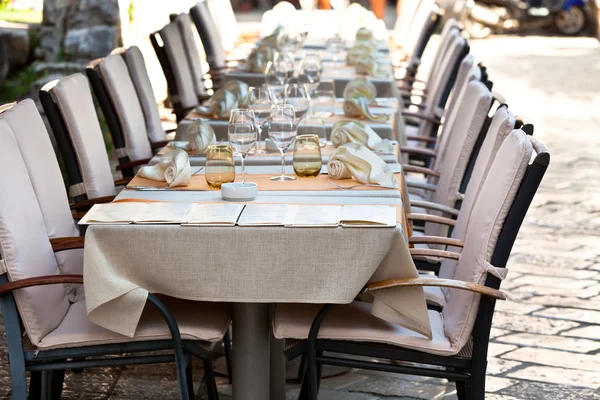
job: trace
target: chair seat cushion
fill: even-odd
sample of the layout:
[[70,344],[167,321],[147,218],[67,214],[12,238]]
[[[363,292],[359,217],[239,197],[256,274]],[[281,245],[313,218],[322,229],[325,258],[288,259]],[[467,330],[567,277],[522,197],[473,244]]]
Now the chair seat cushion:
[[[444,294],[441,287],[429,286],[425,286],[427,287],[423,287],[424,294],[428,305],[433,305],[442,308],[444,307],[446,302]],[[432,279],[438,278],[437,276],[431,273],[419,273],[419,277]]]
[[[106,329],[91,322],[87,316],[85,301],[81,301],[71,305],[66,315],[59,326],[42,339],[38,347],[45,350],[56,348],[76,347],[125,342],[171,339],[171,336],[166,323],[160,314],[153,305],[147,304],[138,326],[134,337],[130,338]],[[215,342],[221,340],[229,326],[230,316],[228,306],[224,304],[186,301],[167,297],[160,297],[177,321],[182,339],[187,340],[198,340],[210,342]]]
[[[319,332],[319,339],[345,340],[349,341],[383,343],[440,355],[457,354],[444,334],[444,325],[441,313],[432,310],[428,311],[432,332],[432,339],[427,338],[406,328],[390,323],[371,314],[371,304],[363,302],[355,302],[345,305],[336,305],[326,318]],[[275,309],[273,324],[275,338],[284,339],[306,339],[313,321],[321,306],[313,304],[278,304]]]

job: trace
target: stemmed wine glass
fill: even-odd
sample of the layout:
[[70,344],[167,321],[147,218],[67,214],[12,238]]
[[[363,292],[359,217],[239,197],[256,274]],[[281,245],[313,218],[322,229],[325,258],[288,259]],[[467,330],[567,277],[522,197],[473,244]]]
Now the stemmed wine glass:
[[266,85],[259,87],[250,87],[248,95],[248,108],[253,111],[258,127],[257,149],[256,153],[262,154],[266,152],[261,146],[261,136],[264,123],[270,115],[272,104],[273,106],[273,100],[271,94]]
[[325,124],[323,119],[315,116],[307,116],[297,123],[297,135],[316,135],[319,139],[319,143],[320,147],[325,147],[327,141]]
[[292,60],[290,65],[290,60],[279,52],[275,56],[273,61],[268,63],[266,70],[265,83],[271,93],[271,97],[273,98],[274,102],[281,103],[283,102],[283,94],[285,85],[287,81],[293,74],[294,64]]
[[282,172],[280,176],[271,177],[270,179],[274,181],[282,181],[295,180],[295,177],[285,175],[285,152],[293,142],[297,134],[297,128],[295,122],[295,114],[294,107],[288,104],[283,104],[274,106],[268,121],[269,127],[269,135],[271,139],[279,149],[281,154],[281,158]]
[[289,84],[285,86],[285,91],[284,104],[292,105],[295,112],[295,118],[300,119],[306,114],[309,108],[310,102],[310,97],[307,90],[305,85],[300,83],[296,84]]
[[254,146],[257,140],[258,130],[253,110],[243,109],[235,109],[231,111],[228,129],[228,139],[232,148],[241,156],[242,178],[242,183],[245,183],[245,159],[250,151]]
[[312,96],[312,94],[319,84],[322,66],[320,57],[316,54],[312,53],[308,53],[300,63],[299,68],[298,83],[305,84],[310,95]]
[[327,40],[326,45],[327,50],[332,54],[333,58],[333,66],[337,65],[339,54],[344,50],[345,44],[343,40],[339,34],[335,34],[335,35]]

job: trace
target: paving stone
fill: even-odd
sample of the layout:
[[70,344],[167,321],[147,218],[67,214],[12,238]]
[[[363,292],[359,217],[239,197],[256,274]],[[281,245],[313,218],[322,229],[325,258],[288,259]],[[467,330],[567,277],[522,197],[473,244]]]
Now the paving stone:
[[507,344],[497,343],[490,343],[488,347],[488,357],[496,357],[501,354],[505,353],[509,351],[516,350],[517,346]]
[[580,289],[597,284],[597,281],[588,279],[573,279],[561,277],[529,275],[523,275],[512,282],[516,284],[531,285],[541,286],[558,287],[569,289]]
[[502,329],[494,328],[492,328],[490,334],[490,338],[492,339],[497,338],[504,335],[512,333],[510,332],[512,331]]
[[600,263],[595,263],[597,264],[594,264],[588,267],[587,269],[595,270],[596,271],[600,271]]
[[499,393],[486,393],[485,399],[488,400],[526,400],[507,395]]
[[527,301],[531,303],[549,306],[569,307],[586,309],[591,310],[600,310],[600,297],[596,296],[588,299],[582,299],[575,297],[551,296],[533,296]]
[[[535,400],[560,399],[563,400],[589,400],[596,399],[593,389],[572,387],[570,384],[562,385],[547,383],[526,381],[522,381],[517,385],[509,387],[501,391],[504,394],[511,395],[519,398]],[[487,395],[485,400],[488,400]]]
[[[338,391],[330,389],[324,388],[319,391],[319,400],[374,400],[378,399],[378,396],[366,393],[355,393],[344,391]],[[299,390],[301,389],[297,388],[286,392],[286,400],[298,400]]]
[[520,303],[515,302],[510,300],[504,301],[498,301],[496,304],[496,310],[508,313],[524,315],[529,314],[535,311],[539,310],[543,308],[543,306],[534,304]]
[[495,339],[501,342],[530,347],[537,347],[564,350],[568,351],[585,353],[600,349],[600,341],[596,341],[578,338],[570,338],[562,336],[552,335],[540,335],[524,333],[518,333],[514,334],[511,334]]
[[521,362],[541,364],[546,365],[564,368],[569,368],[596,372],[600,372],[600,355],[588,355],[555,350],[529,347],[524,347],[502,355],[502,358]]
[[522,366],[523,365],[521,362],[513,361],[508,360],[495,357],[488,357],[487,372],[488,376],[493,375],[501,375],[507,372]]
[[510,379],[492,376],[486,376],[486,392],[492,392],[504,391],[508,387],[519,383],[517,382],[519,381]]
[[[538,295],[549,295],[564,296],[568,297],[570,296],[574,296],[585,299],[593,297],[598,295],[600,288],[598,289],[591,287],[586,288],[582,289],[572,289],[560,287],[561,286],[556,287],[533,285],[520,285],[513,290],[516,292],[525,292]],[[509,290],[508,295],[510,296],[511,292]]]
[[551,308],[547,308],[540,311],[534,312],[534,315],[539,316],[543,316],[549,318],[554,318],[568,320],[572,320],[590,323],[591,324],[596,324],[600,325],[600,311],[596,311],[586,310],[571,308],[558,308],[555,307]]
[[556,277],[561,277],[577,279],[585,279],[598,278],[598,272],[586,269],[577,269],[559,268],[523,263],[512,263],[509,265],[511,273],[513,271],[524,274],[538,275]]
[[321,387],[329,388],[334,389],[341,389],[353,384],[360,382],[369,378],[369,376],[358,372],[351,372],[344,374],[324,379],[322,379],[321,383]]
[[576,327],[579,325],[575,322],[531,316],[526,316],[499,312],[494,313],[493,326],[497,328],[523,332],[545,334],[555,334],[563,330]]
[[529,254],[515,254],[512,259],[516,262],[520,262],[543,266],[546,266],[558,268],[574,268],[578,269],[585,268],[593,264],[593,262],[578,257],[574,255],[571,257],[562,257],[558,257],[545,254],[544,255],[527,253]]
[[597,326],[587,326],[563,332],[562,331],[561,335],[566,336],[572,336],[585,338],[592,339],[600,340],[600,328]]
[[381,396],[402,396],[420,399],[435,399],[441,396],[446,390],[445,386],[432,384],[423,382],[417,382],[391,378],[379,377],[376,379],[369,379],[356,384],[349,387],[348,390],[352,392],[360,392],[369,393]]

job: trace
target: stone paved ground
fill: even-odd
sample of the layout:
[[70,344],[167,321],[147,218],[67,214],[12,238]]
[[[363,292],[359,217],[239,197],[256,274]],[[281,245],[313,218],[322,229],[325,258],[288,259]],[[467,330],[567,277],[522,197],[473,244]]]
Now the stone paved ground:
[[[495,316],[487,379],[488,400],[559,400],[600,398],[600,181],[598,177],[600,170],[600,52],[596,40],[583,38],[519,37],[498,37],[472,43],[472,52],[488,65],[490,77],[514,110],[536,125],[535,135],[546,143],[552,154],[551,166],[526,220],[514,249],[509,268],[509,277],[503,286],[511,299],[499,305]],[[64,394],[65,399],[151,399],[164,400],[177,398],[174,367],[166,365],[89,370],[82,374],[68,374]],[[353,371],[348,374],[323,381],[322,399],[370,400],[381,399],[456,399],[454,389],[443,381],[432,379],[403,377],[382,373]],[[4,337],[0,341],[0,398],[10,398],[6,343]],[[229,398],[230,388],[221,378],[219,386],[225,400]],[[291,384],[287,398],[293,399],[299,389]],[[199,368],[196,372],[198,382],[202,372]]]

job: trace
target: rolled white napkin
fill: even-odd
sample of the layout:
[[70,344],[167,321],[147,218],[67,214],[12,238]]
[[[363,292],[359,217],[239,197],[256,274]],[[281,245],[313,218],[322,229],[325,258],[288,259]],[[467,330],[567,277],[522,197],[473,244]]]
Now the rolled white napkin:
[[354,177],[358,182],[368,184],[378,184],[384,186],[390,186],[397,187],[398,183],[393,173],[385,162],[380,157],[364,146],[358,143],[347,143],[334,151],[330,157],[328,164],[328,175],[333,179],[347,179]]
[[210,125],[198,118],[195,119],[185,120],[178,125],[175,139],[177,141],[169,143],[171,147],[175,147],[196,154],[205,154],[209,146],[216,144],[216,138],[214,130]]
[[213,94],[211,98],[202,105],[195,108],[195,112],[205,115],[212,118],[229,118],[230,114],[232,110],[239,107],[238,98],[236,94],[224,89],[219,89]]
[[363,145],[369,149],[375,151],[392,153],[394,152],[394,148],[390,141],[386,139],[381,139],[373,129],[364,123],[359,121],[343,120],[335,123],[332,128],[331,139],[332,142],[335,147],[339,147],[347,143],[358,143]]
[[176,148],[168,149],[164,156],[162,156],[158,164],[142,167],[138,173],[142,177],[153,180],[167,182],[169,187],[183,186],[187,186],[191,178],[191,169],[189,157],[186,151]]

